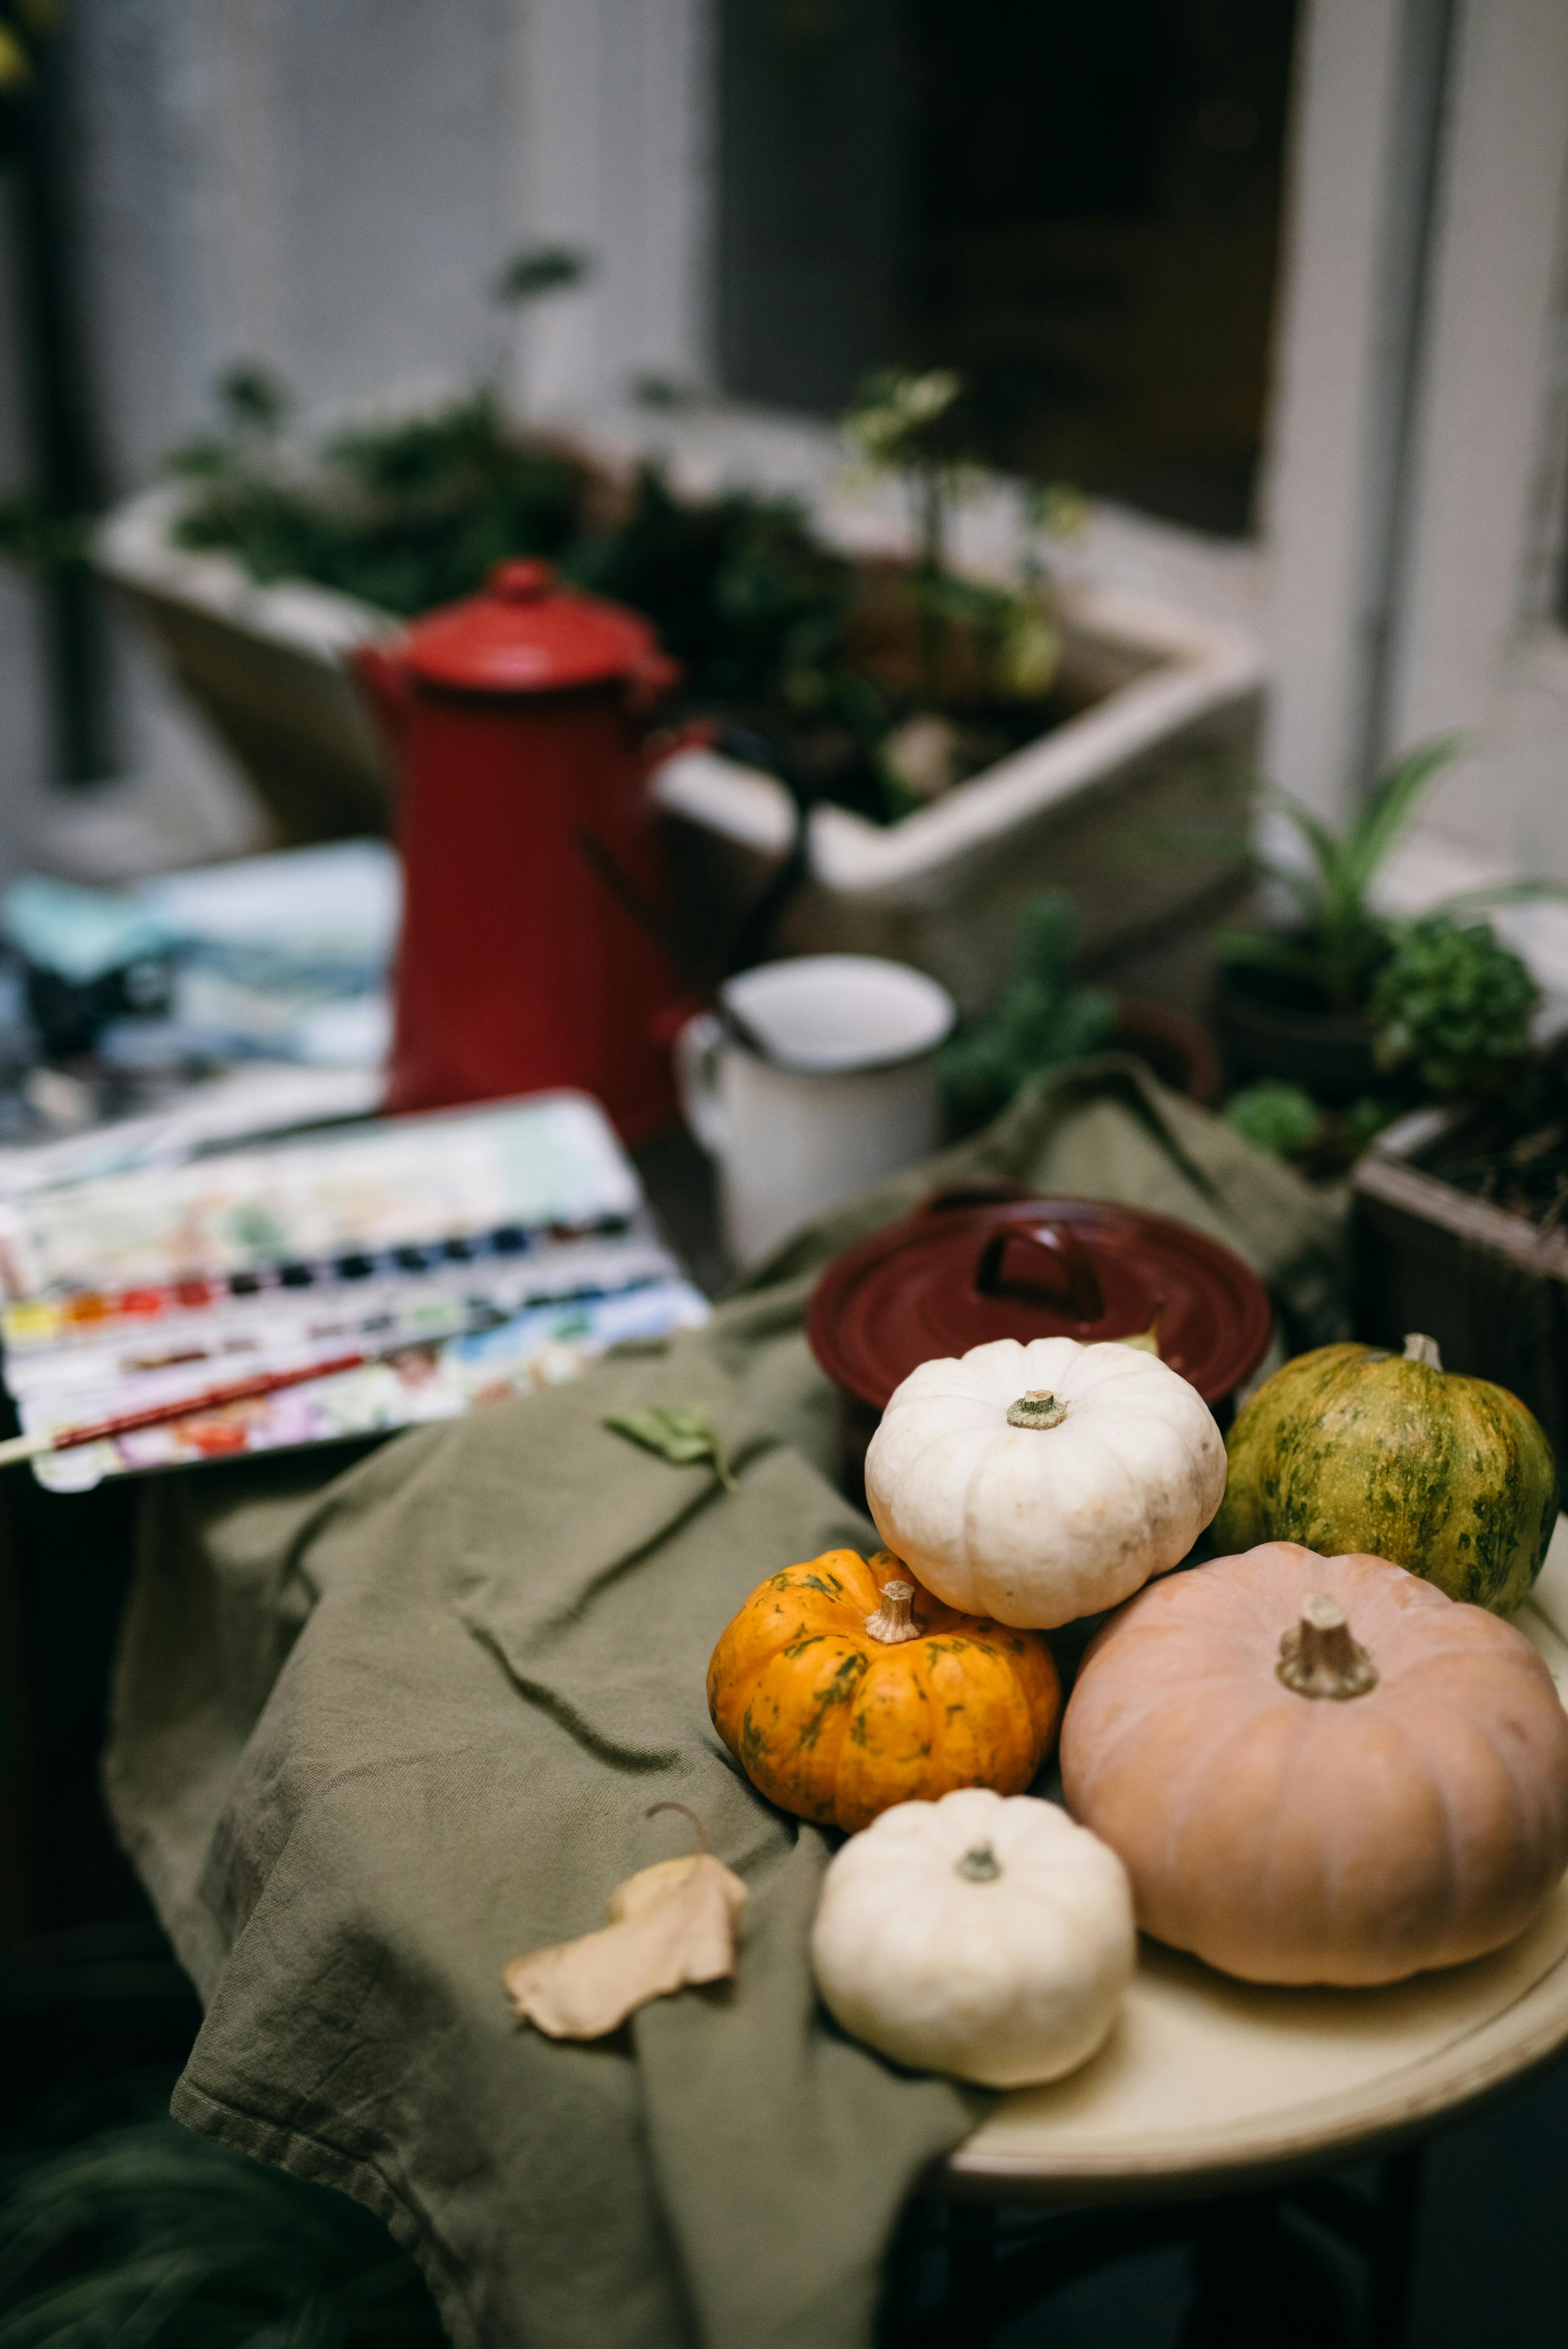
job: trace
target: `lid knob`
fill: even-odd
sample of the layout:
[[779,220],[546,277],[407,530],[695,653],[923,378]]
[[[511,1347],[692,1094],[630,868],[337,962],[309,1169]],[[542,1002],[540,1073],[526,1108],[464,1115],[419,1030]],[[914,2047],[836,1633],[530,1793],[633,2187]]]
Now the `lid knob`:
[[512,604],[527,604],[541,601],[551,593],[554,583],[553,566],[540,559],[503,559],[493,565],[487,577],[487,593],[492,597]]

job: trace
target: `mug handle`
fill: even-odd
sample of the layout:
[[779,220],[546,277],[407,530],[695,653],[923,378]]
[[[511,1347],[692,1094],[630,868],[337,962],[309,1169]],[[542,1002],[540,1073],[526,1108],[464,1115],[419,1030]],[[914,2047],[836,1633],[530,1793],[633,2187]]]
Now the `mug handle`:
[[717,1054],[724,1032],[719,1019],[707,1011],[689,1019],[675,1036],[673,1050],[673,1067],[683,1116],[700,1145],[712,1156],[723,1156],[730,1147],[731,1133],[719,1092],[717,1078]]

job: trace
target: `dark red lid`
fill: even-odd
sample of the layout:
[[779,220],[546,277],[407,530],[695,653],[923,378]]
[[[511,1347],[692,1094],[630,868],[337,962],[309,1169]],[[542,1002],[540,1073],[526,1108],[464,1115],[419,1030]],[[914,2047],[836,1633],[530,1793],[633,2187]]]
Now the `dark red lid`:
[[496,564],[481,593],[422,617],[407,629],[400,648],[408,671],[423,683],[455,691],[511,695],[563,691],[638,676],[661,660],[653,631],[643,618],[617,605],[556,587],[552,565],[538,560],[515,560]]
[[1160,1353],[1212,1404],[1220,1402],[1257,1367],[1272,1333],[1272,1311],[1265,1290],[1233,1253],[1183,1224],[1130,1207],[1079,1198],[986,1198],[963,1192],[940,1195],[903,1221],[870,1236],[830,1263],[813,1291],[806,1326],[817,1361],[838,1385],[880,1411],[903,1378],[927,1359],[958,1356],[987,1340],[1066,1335],[1086,1343],[1146,1331],[1159,1309]]

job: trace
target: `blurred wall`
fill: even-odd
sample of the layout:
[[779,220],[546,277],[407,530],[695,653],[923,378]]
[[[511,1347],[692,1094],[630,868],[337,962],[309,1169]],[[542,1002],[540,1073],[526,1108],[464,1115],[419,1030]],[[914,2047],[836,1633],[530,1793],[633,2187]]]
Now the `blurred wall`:
[[296,388],[311,408],[335,407],[417,378],[458,379],[486,360],[483,284],[518,240],[512,164],[521,14],[511,0],[466,0],[461,7],[433,8],[416,0],[77,0],[77,88],[80,110],[88,283],[103,435],[116,481],[137,482],[203,417],[213,376],[236,357],[262,359]]
[[900,0],[722,0],[718,254],[719,343],[726,389],[769,403],[832,412],[845,404],[864,370],[899,356],[912,107],[898,33]]
[[[238,357],[265,360],[296,388],[309,412],[331,411],[408,389],[450,388],[521,365],[533,396],[562,400],[621,388],[614,378],[637,369],[702,373],[704,0],[76,0],[89,283],[106,444],[119,482],[139,481],[202,416],[214,374]],[[526,243],[578,245],[595,264],[584,289],[552,296],[519,325],[486,298],[499,267]]]
[[713,381],[717,113],[717,0],[522,0],[519,205],[528,241],[567,244],[595,257],[587,284],[530,312],[515,329],[516,381],[528,405],[551,409],[614,398],[642,376],[695,388]]
[[[1269,772],[1331,817],[1352,804],[1384,761],[1417,743],[1452,733],[1460,745],[1412,841],[1411,905],[1503,873],[1568,874],[1568,638],[1562,603],[1568,477],[1568,13],[1560,0],[1313,0],[1296,76],[1292,246],[1278,348],[1268,530],[1274,601]],[[1519,919],[1532,938],[1556,932],[1553,983],[1568,988],[1568,920],[1552,908]]]
[[[698,383],[709,378],[710,0],[72,0],[67,20],[72,182],[90,401],[110,495],[139,488],[208,417],[213,379],[235,359],[262,360],[293,387],[306,418],[493,380],[535,407],[569,407],[618,394],[639,373]],[[181,802],[214,854],[242,843],[232,790],[201,729],[170,697],[145,657],[121,636],[114,662],[119,753],[179,833]],[[28,589],[0,566],[0,878],[62,814],[79,831],[83,805],[47,792],[46,701]],[[520,315],[498,310],[487,294],[502,264],[525,244],[571,243],[593,258],[588,281]],[[0,274],[0,496],[21,483],[16,337],[11,289]]]
[[[0,887],[17,868],[31,833],[46,765],[47,749],[42,644],[35,592],[15,565],[0,563]],[[16,293],[11,271],[14,244],[6,208],[12,200],[8,182],[0,175],[0,501],[19,493],[24,486],[23,389]]]

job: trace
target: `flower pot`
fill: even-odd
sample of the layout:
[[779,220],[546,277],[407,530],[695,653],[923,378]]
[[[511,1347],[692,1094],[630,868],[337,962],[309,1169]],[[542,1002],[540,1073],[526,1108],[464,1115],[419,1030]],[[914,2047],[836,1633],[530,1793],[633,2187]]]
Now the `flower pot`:
[[1212,1013],[1213,1030],[1232,1081],[1240,1083],[1272,1078],[1295,1082],[1324,1103],[1342,1105],[1376,1092],[1379,1081],[1372,1022],[1359,1016],[1325,1010],[1309,988],[1284,974],[1233,964],[1222,967],[1216,978]]
[[[1256,743],[1260,674],[1255,653],[1236,632],[1096,589],[1067,587],[1058,602],[1063,646],[1056,691],[1069,713],[1049,731],[895,824],[880,826],[840,805],[815,804],[806,819],[801,881],[782,906],[767,948],[773,952],[855,951],[914,964],[946,985],[966,1016],[981,1010],[1006,984],[1017,914],[1045,886],[1067,889],[1078,910],[1083,951],[1102,961],[1160,926],[1199,916],[1248,871],[1244,852],[1213,823],[1218,778],[1248,764]],[[694,920],[703,936],[730,937],[795,850],[799,820],[794,800],[776,778],[706,749],[679,749],[655,772]]]
[[[1262,672],[1254,644],[1241,631],[1158,598],[1077,584],[1060,594],[1061,659],[1052,699],[1063,720],[897,825],[882,827],[838,805],[813,808],[804,843],[805,877],[779,915],[771,951],[857,951],[914,963],[947,985],[966,1014],[980,1009],[1005,984],[1016,912],[1043,885],[1066,887],[1078,903],[1085,950],[1100,957],[1170,921],[1198,916],[1246,873],[1233,794],[1215,826],[1217,779],[1249,767],[1255,754]],[[258,587],[229,559],[182,551],[170,539],[182,492],[164,484],[120,506],[99,533],[98,562],[129,595],[173,670],[247,772],[280,834],[290,841],[388,827],[387,763],[343,666],[346,654],[390,626],[374,608],[307,585]],[[714,942],[732,937],[796,845],[797,812],[789,793],[771,775],[691,749],[668,758],[655,776],[698,936]],[[675,486],[701,495],[737,477],[802,498],[825,539],[884,566],[891,546],[833,504],[842,455],[830,433],[724,410],[683,426],[691,445],[671,451]],[[636,461],[631,440],[585,427],[579,441],[609,475]],[[1122,572],[1135,550],[1140,580],[1152,563],[1133,529],[1111,528]],[[1006,579],[1011,557],[1000,549],[975,572]]]
[[353,649],[395,629],[397,623],[372,606],[304,582],[260,587],[229,557],[184,551],[170,536],[184,497],[178,486],[161,485],[118,507],[100,531],[95,552],[98,565],[124,593],[179,684],[195,703],[246,776],[284,846],[389,831],[392,782],[389,759],[345,661]]
[[1115,1002],[1116,1025],[1109,1047],[1139,1056],[1161,1083],[1206,1107],[1213,1107],[1222,1091],[1223,1071],[1214,1041],[1201,1021],[1156,998],[1118,994]]
[[1568,1457],[1568,1237],[1446,1183],[1438,1169],[1469,1114],[1463,1109],[1429,1109],[1414,1112],[1386,1131],[1352,1173],[1352,1290],[1357,1334],[1369,1342],[1399,1348],[1407,1332],[1417,1329],[1437,1340],[1445,1369],[1492,1381],[1517,1394],[1537,1416],[1562,1461]]

